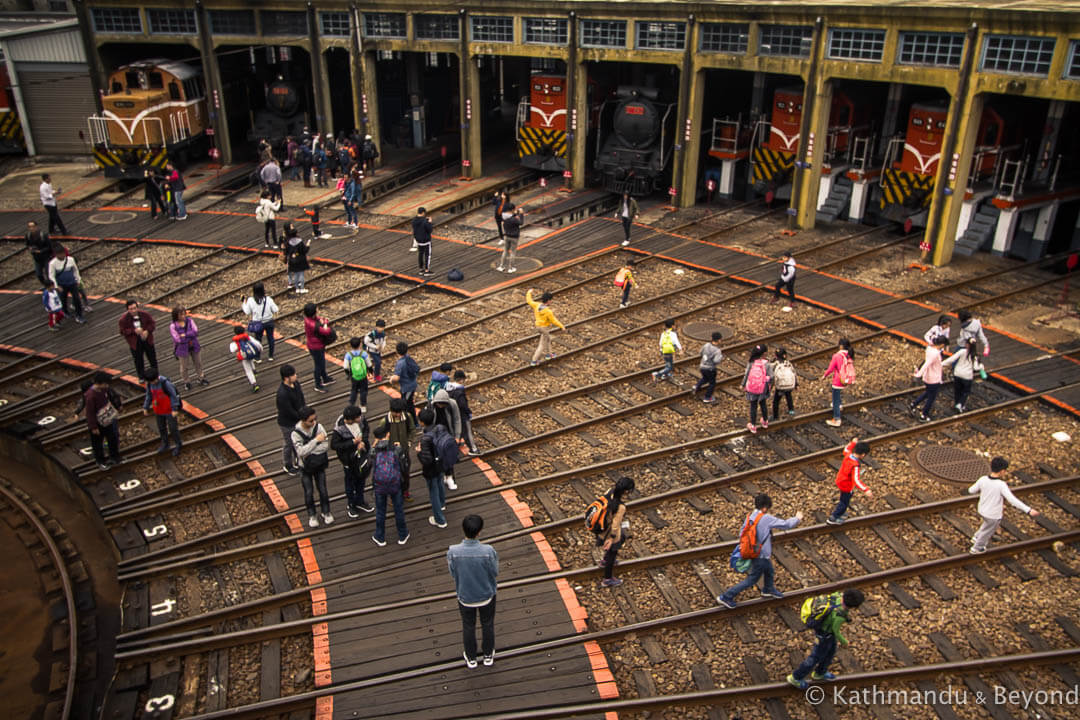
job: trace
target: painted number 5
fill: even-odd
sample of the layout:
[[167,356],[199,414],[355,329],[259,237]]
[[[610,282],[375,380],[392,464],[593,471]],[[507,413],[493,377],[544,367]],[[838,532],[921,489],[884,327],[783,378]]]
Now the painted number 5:
[[167,534],[168,531],[166,525],[160,524],[148,529],[143,529],[144,536],[147,538],[153,538],[158,536]]

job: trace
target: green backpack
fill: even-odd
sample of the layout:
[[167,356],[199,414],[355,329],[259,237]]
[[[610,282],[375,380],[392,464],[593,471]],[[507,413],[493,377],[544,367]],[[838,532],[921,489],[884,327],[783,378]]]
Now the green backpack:
[[813,596],[804,600],[801,609],[800,618],[807,628],[814,630],[820,629],[823,623],[830,613],[842,606],[842,595],[839,591],[826,595]]
[[357,354],[351,356],[349,367],[352,379],[359,381],[365,379],[368,374],[368,366],[366,357],[362,354]]

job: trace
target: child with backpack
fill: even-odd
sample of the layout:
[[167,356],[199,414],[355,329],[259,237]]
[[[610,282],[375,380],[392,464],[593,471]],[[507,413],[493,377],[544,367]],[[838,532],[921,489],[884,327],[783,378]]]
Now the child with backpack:
[[[922,380],[924,384],[924,390],[909,406],[909,412],[924,422],[930,421],[932,408],[941,386],[943,370],[942,359],[942,353],[948,343],[948,339],[942,336],[938,336],[932,340],[932,344],[926,348],[924,363],[914,372],[914,377]],[[923,409],[919,410],[919,404],[923,402]]]
[[719,332],[712,332],[711,341],[704,344],[702,348],[699,369],[701,376],[691,393],[695,395],[704,388],[704,395],[703,402],[708,405],[716,402],[713,396],[716,384],[717,372],[717,367],[723,358],[719,343],[723,334]]
[[320,208],[316,205],[309,209],[305,208],[303,212],[311,218],[312,234],[312,238],[327,239],[331,237],[330,235],[321,233],[320,228]]
[[44,288],[42,295],[42,303],[48,315],[48,326],[51,331],[57,331],[65,315],[62,308],[62,303],[57,289],[55,285]]
[[833,681],[838,676],[828,670],[836,651],[838,644],[845,648],[849,643],[839,629],[843,624],[850,621],[850,612],[863,604],[865,598],[863,592],[855,588],[849,588],[842,593],[836,592],[831,594],[808,598],[804,601],[801,611],[801,617],[808,628],[814,630],[817,642],[812,652],[786,680],[795,687],[804,690],[808,687],[807,674],[815,681]]
[[976,371],[980,373],[983,379],[987,378],[985,369],[977,354],[977,340],[971,337],[963,347],[941,363],[943,367],[952,366],[954,390],[954,407],[959,414],[966,410],[966,404],[972,388]]
[[351,388],[349,398],[349,405],[354,405],[359,394],[360,400],[360,411],[366,415],[366,409],[368,390],[368,379],[371,368],[371,362],[366,351],[361,349],[362,339],[358,337],[351,337],[350,342],[350,350],[344,355],[343,366],[351,381]]
[[825,421],[829,426],[838,427],[842,424],[841,416],[842,396],[845,387],[855,382],[854,353],[850,341],[846,338],[841,338],[838,344],[838,350],[832,357],[829,365],[822,377],[823,381],[832,375],[832,405],[833,417]]
[[429,406],[434,402],[434,397],[437,392],[445,388],[450,378],[450,374],[453,370],[452,363],[445,362],[440,364],[437,370],[432,371],[430,380],[426,390],[426,401]]
[[[768,419],[767,402],[773,380],[773,368],[765,357],[768,347],[759,344],[752,349],[746,368],[742,384],[750,407],[749,414],[750,420],[746,428],[755,435],[759,427],[763,429],[768,428]],[[760,407],[761,423],[757,426],[757,412]]]
[[382,382],[381,368],[382,355],[385,350],[387,339],[385,330],[386,326],[386,322],[382,319],[376,320],[374,329],[369,332],[364,338],[364,347],[372,363],[372,372],[375,382]]
[[772,302],[775,303],[779,301],[781,297],[781,290],[786,287],[789,295],[790,299],[784,309],[789,310],[793,309],[795,300],[795,291],[794,291],[796,271],[796,262],[791,251],[785,251],[782,255],[780,276],[774,287],[774,297]]
[[964,347],[969,339],[975,339],[983,345],[982,356],[988,356],[990,352],[989,343],[980,321],[972,316],[971,312],[965,309],[957,311],[957,317],[960,323],[960,327],[958,339],[957,350]]
[[229,346],[229,350],[241,364],[248,381],[251,386],[251,392],[256,392],[260,389],[256,379],[254,364],[261,355],[262,345],[248,334],[247,329],[242,325],[236,325],[233,329],[234,333]]
[[764,577],[764,584],[761,593],[761,597],[782,598],[783,594],[776,588],[774,581],[775,573],[771,559],[772,547],[772,531],[777,528],[787,530],[796,527],[803,518],[802,511],[797,512],[794,517],[783,520],[769,513],[773,502],[768,494],[760,493],[754,499],[755,510],[748,514],[740,530],[739,541],[733,549],[731,563],[734,569],[738,560],[749,560],[749,565],[745,571],[749,574],[743,581],[733,586],[717,597],[717,602],[731,610],[737,606],[735,599],[742,591],[755,586],[760,578]]
[[178,413],[182,406],[179,394],[174,385],[167,377],[160,375],[156,367],[150,367],[145,370],[143,377],[146,383],[146,387],[143,407],[144,415],[150,415],[152,409],[156,421],[161,443],[155,452],[164,454],[169,448],[169,435],[171,434],[174,441],[172,456],[177,457],[183,448],[178,426]]
[[861,459],[870,452],[870,445],[856,437],[852,439],[843,451],[843,461],[835,479],[836,485],[840,492],[838,503],[826,521],[829,525],[837,525],[842,524],[855,488],[865,493],[868,499],[873,499],[873,493],[863,482],[861,478]]
[[408,479],[407,450],[390,443],[388,426],[384,424],[374,430],[376,443],[372,451],[372,482],[375,499],[375,532],[371,540],[380,547],[386,546],[385,533],[386,507],[388,498],[392,500],[399,545],[406,544],[410,536],[406,525],[403,505],[405,481]]
[[779,419],[779,408],[782,395],[786,401],[789,416],[795,416],[792,393],[797,386],[798,379],[797,374],[792,364],[788,359],[786,349],[778,348],[774,354],[773,369],[774,389],[772,407],[772,414],[775,421]]
[[371,513],[375,509],[364,501],[364,481],[371,471],[370,455],[369,428],[360,408],[350,403],[335,422],[330,441],[331,448],[336,452],[344,470],[344,482],[347,500],[347,514],[349,518],[358,518],[360,511]]
[[432,513],[428,520],[430,524],[440,528],[446,528],[447,524],[443,511],[445,501],[444,473],[440,447],[447,436],[445,428],[435,423],[435,412],[430,407],[422,409],[418,416],[423,431],[417,456],[421,464],[422,474],[428,487]]
[[296,294],[305,294],[309,291],[304,287],[305,281],[305,273],[310,267],[307,257],[311,240],[303,241],[299,236],[295,226],[291,223],[287,223],[284,229],[284,239],[282,253],[282,258],[287,267],[288,289],[294,290]]
[[674,319],[668,318],[665,322],[665,330],[661,332],[659,344],[662,356],[665,365],[663,369],[652,373],[653,380],[657,381],[671,378],[673,374],[674,358],[676,351],[681,354],[683,350],[676,331],[674,327],[675,323]]
[[629,535],[628,530],[628,522],[624,523],[626,508],[623,496],[634,490],[634,480],[624,475],[617,480],[612,489],[595,501],[587,508],[585,518],[587,528],[593,531],[596,537],[596,545],[604,550],[603,563],[604,575],[600,585],[604,587],[615,587],[621,585],[623,580],[613,577],[613,569],[616,563],[618,552]]
[[614,281],[615,287],[623,289],[619,308],[626,308],[629,304],[630,291],[636,282],[631,267],[633,263],[628,261],[616,274]]

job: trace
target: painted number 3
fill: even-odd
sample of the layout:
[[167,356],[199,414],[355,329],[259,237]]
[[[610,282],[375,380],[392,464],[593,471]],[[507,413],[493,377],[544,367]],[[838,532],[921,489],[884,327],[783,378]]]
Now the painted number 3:
[[173,707],[175,700],[174,696],[170,694],[149,699],[145,706],[145,711],[149,713],[169,710]]

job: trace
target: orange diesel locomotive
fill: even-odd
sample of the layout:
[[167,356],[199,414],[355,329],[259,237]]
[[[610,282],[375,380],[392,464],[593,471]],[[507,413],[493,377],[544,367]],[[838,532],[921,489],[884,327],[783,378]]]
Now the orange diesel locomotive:
[[522,165],[529,168],[546,171],[561,171],[566,169],[567,121],[567,105],[565,76],[535,73],[531,77],[530,93],[519,101],[516,123],[516,131],[518,155]]
[[192,154],[205,146],[209,121],[202,72],[187,63],[152,58],[120,67],[109,76],[107,93],[102,97],[103,113],[87,119],[97,163],[103,168],[107,177],[139,178],[148,167],[163,168],[170,157],[182,163]]
[[[803,91],[802,87],[788,87],[775,90],[770,121],[760,121],[755,129],[751,165],[754,190],[760,194],[765,194],[769,200],[790,198],[790,179],[799,145],[802,117]],[[826,152],[830,158],[847,152],[854,136],[865,129],[858,116],[856,104],[842,92],[834,90],[830,111]]]
[[[890,140],[880,181],[881,189],[880,207],[882,216],[890,220],[904,223],[906,229],[925,226],[941,155],[941,150],[948,111],[944,104],[932,103],[917,103],[912,105],[905,135]],[[975,151],[975,166],[971,175],[976,179],[992,175],[1002,151],[1005,125],[1001,115],[991,107],[986,107],[980,120]]]

